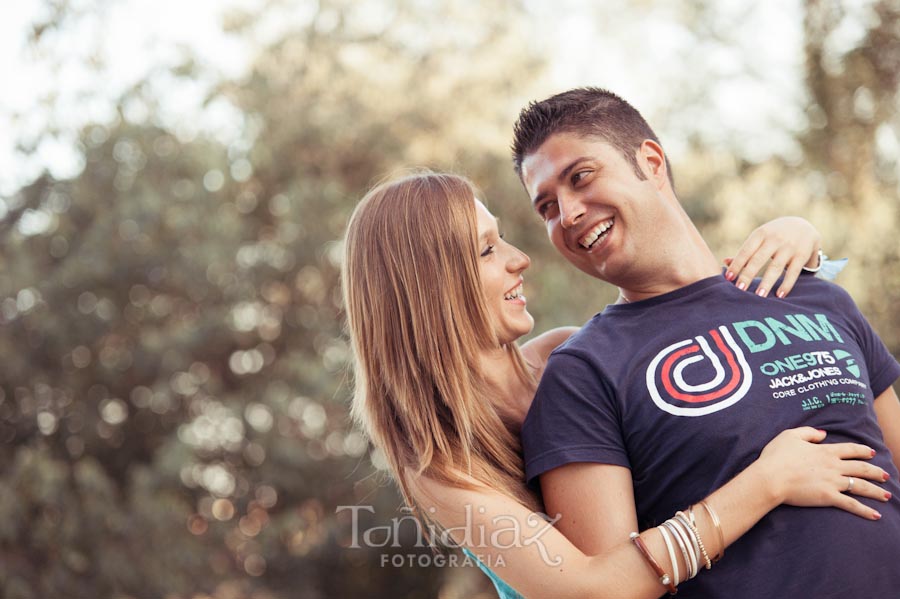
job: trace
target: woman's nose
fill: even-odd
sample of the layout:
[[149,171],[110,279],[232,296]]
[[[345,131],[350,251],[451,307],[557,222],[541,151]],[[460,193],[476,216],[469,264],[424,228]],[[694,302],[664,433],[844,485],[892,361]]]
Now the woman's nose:
[[523,271],[529,267],[531,262],[529,256],[517,248],[513,247],[513,254],[507,264],[507,267],[510,272],[519,272]]

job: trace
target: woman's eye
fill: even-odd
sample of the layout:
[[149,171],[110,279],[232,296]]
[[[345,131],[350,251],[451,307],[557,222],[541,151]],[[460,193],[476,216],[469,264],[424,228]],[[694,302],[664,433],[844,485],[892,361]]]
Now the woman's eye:
[[489,255],[494,252],[495,246],[493,245],[489,245],[481,252],[481,257],[485,257]]

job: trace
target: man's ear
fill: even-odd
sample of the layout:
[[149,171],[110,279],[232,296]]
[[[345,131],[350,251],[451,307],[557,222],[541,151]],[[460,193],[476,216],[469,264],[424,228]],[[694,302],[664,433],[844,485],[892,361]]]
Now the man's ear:
[[668,179],[667,164],[664,152],[661,146],[653,140],[648,139],[643,141],[638,151],[639,164],[646,175],[656,183],[657,187],[661,187],[668,183]]

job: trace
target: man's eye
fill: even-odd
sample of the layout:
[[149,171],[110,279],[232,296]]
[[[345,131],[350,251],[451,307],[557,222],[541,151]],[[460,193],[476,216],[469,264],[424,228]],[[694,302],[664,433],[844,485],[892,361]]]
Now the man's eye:
[[554,201],[548,201],[539,205],[537,209],[538,214],[543,218],[547,218],[547,216],[551,208],[557,203]]
[[584,170],[576,172],[572,176],[571,181],[573,185],[578,183],[586,177],[589,172],[588,170]]

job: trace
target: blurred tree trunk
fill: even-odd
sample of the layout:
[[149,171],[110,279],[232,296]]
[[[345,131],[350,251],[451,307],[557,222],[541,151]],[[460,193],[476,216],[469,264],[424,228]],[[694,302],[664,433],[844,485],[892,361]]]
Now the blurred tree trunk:
[[[850,16],[842,3],[832,0],[806,0],[804,24],[809,127],[800,140],[806,156],[806,168],[824,178],[834,226],[825,231],[826,246],[835,241],[854,257],[854,263],[840,280],[855,292],[864,311],[890,341],[900,329],[900,316],[891,299],[900,296],[900,247],[895,238],[900,221],[898,209],[898,133],[900,126],[897,115],[898,89],[900,82],[900,4],[895,0],[876,0],[867,11],[852,15],[865,29],[861,40],[853,48],[840,48],[840,28]],[[892,350],[900,352],[900,344],[894,340]]]

